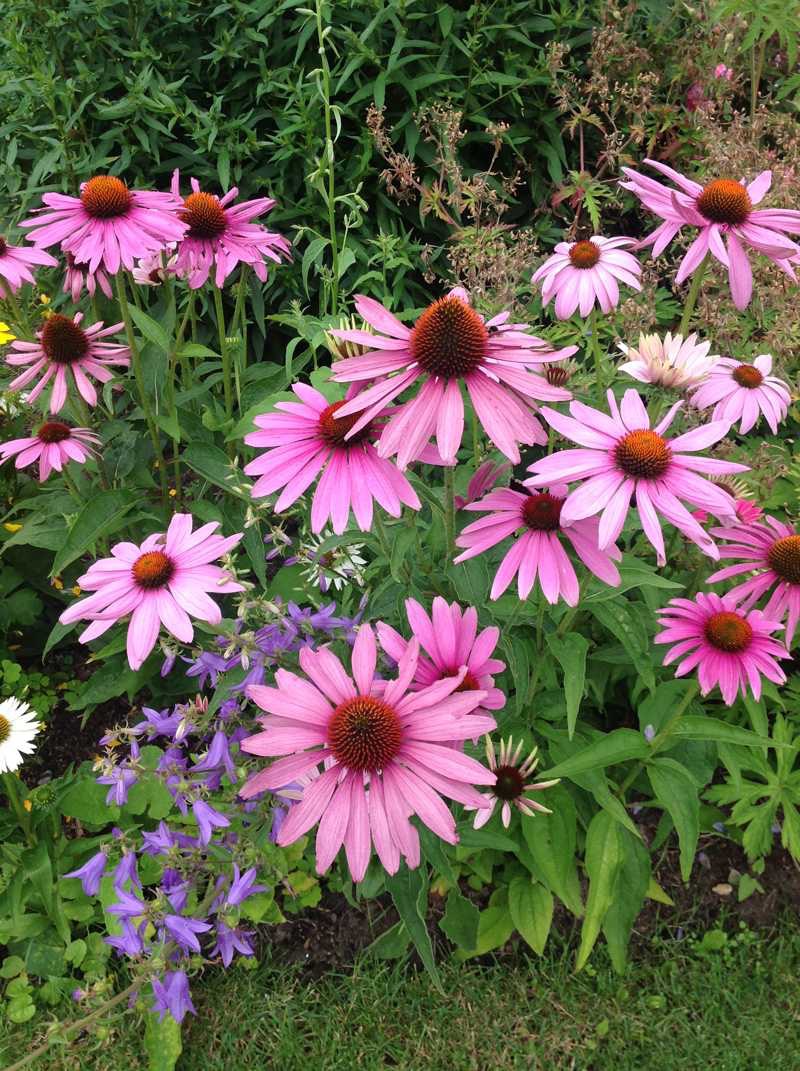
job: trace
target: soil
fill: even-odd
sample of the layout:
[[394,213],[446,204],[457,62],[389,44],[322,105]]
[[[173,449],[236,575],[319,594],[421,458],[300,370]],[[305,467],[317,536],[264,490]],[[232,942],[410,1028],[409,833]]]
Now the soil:
[[24,764],[24,779],[30,786],[37,785],[61,776],[71,766],[76,769],[84,760],[91,760],[102,750],[98,742],[108,727],[115,725],[119,721],[118,703],[112,702],[94,709],[83,723],[81,715],[59,705],[48,719],[46,732],[41,734],[41,742],[36,751]]

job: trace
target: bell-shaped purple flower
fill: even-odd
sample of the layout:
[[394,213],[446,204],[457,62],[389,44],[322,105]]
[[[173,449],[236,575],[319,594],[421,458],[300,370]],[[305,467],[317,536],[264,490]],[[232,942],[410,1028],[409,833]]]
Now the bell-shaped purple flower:
[[183,970],[166,973],[163,983],[157,978],[152,979],[154,1002],[152,1006],[152,1011],[158,1013],[161,1022],[166,1014],[169,1013],[177,1023],[181,1023],[187,1012],[196,1015],[196,1011],[191,999],[188,978]]
[[213,834],[214,828],[223,828],[230,825],[230,820],[216,810],[203,800],[197,800],[192,805],[192,810],[197,823],[200,834],[200,842],[203,846],[207,846]]
[[83,866],[64,875],[66,877],[79,878],[85,895],[90,896],[96,896],[99,890],[101,881],[104,874],[107,862],[107,855],[105,851],[100,851],[91,857]]
[[185,950],[200,953],[200,945],[196,935],[211,930],[212,926],[208,923],[199,920],[172,914],[164,916],[163,923],[165,928],[173,939]]

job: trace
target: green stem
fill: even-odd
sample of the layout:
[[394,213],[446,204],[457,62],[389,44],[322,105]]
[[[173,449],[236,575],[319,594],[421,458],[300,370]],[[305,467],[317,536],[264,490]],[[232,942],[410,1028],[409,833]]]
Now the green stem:
[[225,320],[221,290],[215,283],[213,288],[215,309],[218,331],[220,350],[222,361],[224,398],[226,418],[231,419],[233,412],[233,396],[231,358],[230,349],[227,341]]
[[707,269],[710,257],[710,253],[707,253],[693,275],[692,282],[687,297],[680,323],[679,332],[685,338],[697,300]]
[[79,507],[82,508],[84,504],[83,499],[76,484],[67,470],[66,465],[62,470],[61,474],[65,484],[70,494],[76,502]]
[[383,520],[380,512],[377,508],[374,512],[375,531],[382,550],[386,558],[387,568],[391,555],[391,547]]
[[16,773],[3,773],[2,779],[11,807],[15,814],[19,825],[28,843],[33,845],[37,840],[32,832],[30,815],[24,808],[20,791],[21,781]]
[[751,102],[750,111],[751,125],[753,123],[758,104],[758,99],[760,83],[763,69],[767,40],[763,39],[757,49],[754,44],[751,49]]
[[454,481],[454,466],[444,466],[444,500],[445,522],[445,532],[448,564],[451,563],[456,554],[455,539],[455,504]]
[[131,356],[131,361],[140,402],[151,439],[158,468],[161,487],[162,499],[165,509],[168,505],[168,493],[167,476],[158,428],[148,399],[141,359],[135,336],[126,294],[126,286],[123,273],[120,271],[115,278],[116,291]]
[[473,410],[472,418],[472,434],[473,456],[474,464],[477,469],[480,455],[479,446],[478,421]]
[[[656,735],[651,745],[653,755],[662,750],[674,731],[678,723],[692,702],[699,692],[699,685],[697,680],[692,680],[689,684],[682,700],[665,727]],[[617,793],[620,799],[624,800],[625,794],[645,767],[646,763],[642,760],[634,768],[622,783]]]
[[597,309],[593,308],[591,313],[589,326],[590,334],[590,346],[593,356],[595,369],[596,385],[596,389],[598,400],[602,405],[604,394],[604,380],[603,357],[599,341],[598,328],[598,316]]
[[16,330],[20,330],[24,336],[33,337],[34,333],[27,315],[23,310],[16,296],[9,287],[5,296],[5,299],[11,312],[10,318]]
[[327,184],[326,202],[332,259],[331,304],[331,314],[336,315],[338,311],[339,267],[339,254],[335,212],[335,184],[334,151],[332,132],[331,82],[330,71],[325,46],[326,28],[323,27],[323,0],[316,0],[316,18],[318,45],[322,75],[322,91],[324,110],[325,134],[325,144],[324,155]]

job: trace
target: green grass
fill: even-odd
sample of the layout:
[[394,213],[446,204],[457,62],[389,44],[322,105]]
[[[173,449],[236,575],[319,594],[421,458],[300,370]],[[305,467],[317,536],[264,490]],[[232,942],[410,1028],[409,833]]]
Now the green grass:
[[[210,973],[193,987],[199,1017],[187,1023],[179,1071],[341,1071],[401,1068],[411,1071],[567,1071],[759,1071],[796,1071],[800,1065],[800,935],[787,920],[785,936],[769,941],[747,931],[731,939],[724,950],[703,952],[697,942],[658,946],[619,979],[599,954],[594,967],[575,976],[569,952],[551,951],[543,958],[487,966],[446,964],[441,968],[447,996],[438,995],[426,975],[402,966],[363,961],[350,973],[304,982],[298,971],[261,964],[257,969]],[[141,1023],[131,1014],[113,1020],[104,1036],[87,1037],[38,1061],[36,1071],[138,1071],[145,1068]],[[3,1065],[19,1058],[41,1033],[42,1023],[0,1040]]]

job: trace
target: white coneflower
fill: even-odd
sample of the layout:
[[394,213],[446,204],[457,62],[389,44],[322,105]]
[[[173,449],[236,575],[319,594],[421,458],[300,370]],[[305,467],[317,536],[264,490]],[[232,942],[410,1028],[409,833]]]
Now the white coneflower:
[[547,807],[527,797],[524,793],[540,791],[558,784],[560,779],[537,782],[527,781],[538,763],[536,746],[524,761],[520,762],[523,745],[521,741],[514,750],[513,737],[500,741],[499,757],[490,736],[486,736],[486,754],[490,769],[496,774],[496,782],[484,795],[490,806],[479,809],[472,825],[477,830],[489,821],[498,802],[502,805],[501,810],[502,823],[507,829],[511,819],[511,805],[515,806],[523,815],[530,816],[536,811],[547,814],[552,813]]
[[619,370],[628,374],[637,381],[679,390],[696,386],[705,380],[709,372],[720,358],[718,354],[710,354],[711,342],[698,343],[695,332],[685,338],[679,334],[667,333],[664,338],[654,334],[648,335],[640,334],[638,347],[630,347],[621,342],[618,347],[629,360],[619,366]]
[[35,749],[33,742],[34,738],[40,730],[41,726],[35,714],[28,705],[12,697],[0,702],[0,773],[7,773],[15,771],[22,764],[24,755],[32,753]]

